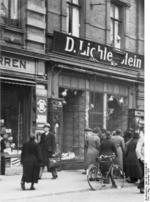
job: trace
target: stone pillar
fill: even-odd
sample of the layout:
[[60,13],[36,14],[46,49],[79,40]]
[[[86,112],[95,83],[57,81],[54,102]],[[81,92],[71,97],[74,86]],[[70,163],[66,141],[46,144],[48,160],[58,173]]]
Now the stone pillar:
[[103,96],[103,128],[106,129],[107,127],[107,93],[104,93]]

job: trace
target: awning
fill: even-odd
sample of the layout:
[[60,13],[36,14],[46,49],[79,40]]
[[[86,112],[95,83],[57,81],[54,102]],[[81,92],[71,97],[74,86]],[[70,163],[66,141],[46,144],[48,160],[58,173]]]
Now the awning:
[[29,80],[25,79],[16,78],[6,77],[0,76],[0,82],[2,82],[6,83],[19,85],[28,86],[35,86],[36,84],[36,82],[34,81]]

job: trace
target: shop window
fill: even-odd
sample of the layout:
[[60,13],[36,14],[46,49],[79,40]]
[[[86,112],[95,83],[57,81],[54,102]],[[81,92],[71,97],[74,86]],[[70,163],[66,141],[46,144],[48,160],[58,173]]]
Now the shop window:
[[101,127],[99,128],[103,127],[103,94],[91,92],[90,95],[90,101],[89,116],[89,126],[92,128],[97,127]]
[[122,26],[123,22],[121,17],[122,9],[123,9],[122,6],[121,6],[111,3],[110,10],[110,39],[111,45],[115,47],[116,48],[120,49],[122,45]]
[[127,119],[128,121],[127,112],[127,98],[123,96],[119,95],[112,95],[108,94],[107,107],[107,129],[111,131],[116,130],[118,128],[119,128],[123,131],[125,131],[127,127]]
[[0,0],[0,23],[9,25],[14,26],[19,26],[19,10],[20,0]]
[[67,3],[67,32],[72,35],[78,37],[79,37],[80,20],[79,11],[80,6],[79,5],[79,0],[68,0]]

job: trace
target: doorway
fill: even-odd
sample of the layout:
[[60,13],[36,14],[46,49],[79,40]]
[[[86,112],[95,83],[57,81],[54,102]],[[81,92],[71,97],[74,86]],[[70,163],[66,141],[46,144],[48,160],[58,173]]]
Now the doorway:
[[30,133],[30,129],[31,101],[31,88],[32,87],[28,86],[19,85],[11,83],[12,84],[6,83],[1,83],[1,115],[0,119],[3,119],[5,127],[10,130],[13,140],[14,145],[15,143],[15,148],[18,149],[22,147],[22,145],[27,139]]

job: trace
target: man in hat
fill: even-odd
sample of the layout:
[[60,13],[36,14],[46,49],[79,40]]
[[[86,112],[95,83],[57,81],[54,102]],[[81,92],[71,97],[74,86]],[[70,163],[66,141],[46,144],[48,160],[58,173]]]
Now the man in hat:
[[50,125],[49,123],[45,123],[44,128],[44,132],[45,133],[41,134],[41,139],[39,144],[40,146],[42,157],[42,164],[41,168],[40,177],[40,179],[44,170],[44,167],[47,166],[47,170],[51,172],[52,174],[53,179],[55,179],[59,176],[57,176],[57,172],[55,167],[51,168],[49,168],[49,158],[51,158],[53,154],[54,154],[56,150],[56,146],[55,135],[51,132],[50,131]]

